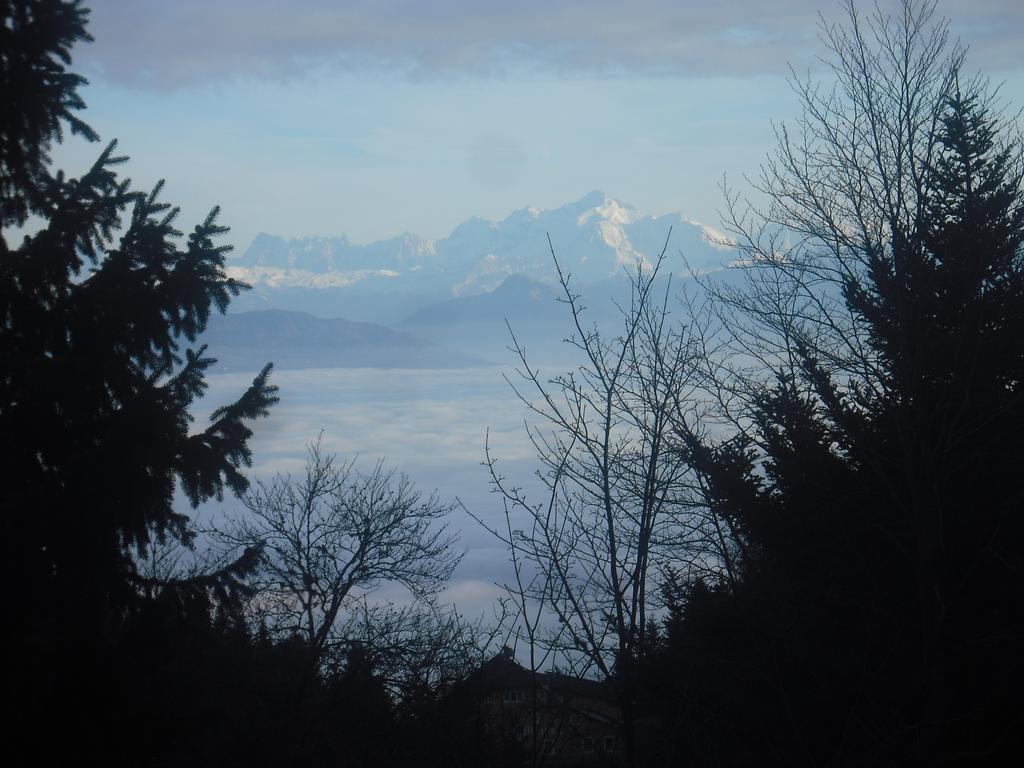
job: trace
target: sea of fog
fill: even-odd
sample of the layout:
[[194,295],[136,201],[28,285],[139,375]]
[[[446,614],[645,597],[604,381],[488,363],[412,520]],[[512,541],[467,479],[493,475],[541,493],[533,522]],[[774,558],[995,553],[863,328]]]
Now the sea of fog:
[[[378,459],[408,475],[424,494],[436,493],[443,502],[457,499],[476,515],[496,523],[503,521],[501,500],[491,492],[488,471],[482,464],[488,431],[492,455],[498,458],[500,471],[540,500],[538,481],[532,476],[537,464],[523,424],[529,414],[504,377],[517,378],[513,368],[494,366],[468,369],[425,370],[348,368],[273,371],[272,382],[279,387],[280,403],[271,408],[270,416],[253,423],[251,479],[271,479],[277,474],[302,474],[308,445],[322,433],[322,449],[343,459],[358,457],[358,466],[370,468]],[[510,571],[506,550],[464,512],[456,510],[451,516],[451,528],[457,531],[466,554],[442,598],[472,618],[489,612],[500,590],[495,584],[508,578]],[[252,381],[252,374],[233,373],[208,376],[208,394],[192,408],[199,429],[214,409],[237,398]],[[226,513],[244,513],[240,501],[229,496],[221,503],[203,505],[201,515],[206,521]],[[382,589],[379,596],[401,600],[401,594]]]

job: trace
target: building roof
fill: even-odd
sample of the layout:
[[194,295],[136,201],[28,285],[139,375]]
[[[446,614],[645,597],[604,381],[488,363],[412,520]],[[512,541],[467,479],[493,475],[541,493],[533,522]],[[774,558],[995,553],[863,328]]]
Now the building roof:
[[[534,675],[515,660],[511,649],[506,647],[501,652],[482,664],[473,677],[480,686],[487,691],[529,688],[534,684]],[[558,672],[542,672],[536,674],[536,680],[539,685],[563,696],[583,697],[593,699],[611,701],[614,697],[609,685],[602,681],[577,677]]]
[[515,661],[510,650],[506,648],[500,653],[483,663],[475,675],[484,688],[491,690],[496,690],[514,688],[529,688],[533,683],[534,677],[530,672]]

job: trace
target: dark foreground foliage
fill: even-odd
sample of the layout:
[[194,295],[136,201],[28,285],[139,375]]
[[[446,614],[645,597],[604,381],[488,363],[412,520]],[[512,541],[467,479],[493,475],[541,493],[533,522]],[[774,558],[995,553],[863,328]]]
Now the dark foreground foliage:
[[782,371],[751,400],[749,433],[715,445],[684,428],[680,432],[683,449],[704,482],[706,497],[737,534],[737,577],[715,583],[669,579],[666,590],[672,612],[666,639],[651,661],[648,694],[666,723],[664,750],[693,765],[993,765],[1019,758],[1024,727],[1022,699],[1024,630],[1024,514],[1019,478],[1024,410],[1024,204],[1019,149],[1006,139],[978,89],[962,92],[954,80],[934,134],[938,149],[926,172],[924,199],[909,228],[893,228],[881,249],[866,252],[863,271],[847,274],[841,284],[841,300],[865,338],[860,369],[840,368],[822,347],[798,338],[793,368]]
[[[421,659],[421,688],[399,696],[380,673],[381,663],[353,644],[326,664],[303,639],[255,629],[251,609],[258,568],[266,563],[259,540],[235,550],[231,559],[181,574],[144,567],[162,547],[187,552],[195,536],[190,516],[176,508],[183,496],[191,505],[248,491],[250,423],[277,402],[268,364],[238,400],[214,411],[207,425],[195,425],[189,410],[206,389],[204,375],[213,360],[193,344],[213,311],[223,311],[244,285],[227,277],[216,208],[184,241],[174,226],[177,210],[159,201],[160,185],[148,195],[137,192],[116,171],[127,159],[116,156],[113,141],[80,179],[51,172],[49,152],[68,129],[92,141],[99,137],[74,113],[85,106],[78,92],[86,80],[67,71],[74,43],[90,39],[85,31],[88,13],[78,1],[26,0],[0,3],[0,224],[0,435],[0,503],[10,648],[8,753],[19,764],[64,764],[70,751],[76,761],[113,765],[479,765],[488,739],[465,699],[449,696],[450,681]],[[457,554],[439,553],[438,573]]]

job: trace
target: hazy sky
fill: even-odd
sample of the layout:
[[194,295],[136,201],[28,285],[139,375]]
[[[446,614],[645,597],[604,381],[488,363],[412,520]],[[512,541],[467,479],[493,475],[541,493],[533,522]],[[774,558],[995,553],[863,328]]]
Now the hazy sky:
[[[74,68],[88,77],[86,120],[133,159],[126,172],[143,188],[166,177],[166,200],[181,205],[187,229],[217,203],[240,249],[260,230],[286,236],[347,234],[358,243],[409,232],[440,238],[473,213],[495,219],[527,205],[554,207],[598,188],[649,213],[676,211],[715,225],[723,173],[740,184],[773,145],[771,122],[793,118],[798,108],[785,82],[787,62],[801,71],[819,66],[818,11],[837,19],[840,7],[832,0],[731,0],[727,3],[691,0],[496,2],[488,0],[289,0],[89,0],[93,44],[76,48]],[[969,65],[1005,82],[1004,94],[1024,105],[1024,3],[1019,0],[947,0],[938,7],[970,50]],[[59,163],[77,175],[99,150],[74,141],[57,153]]]

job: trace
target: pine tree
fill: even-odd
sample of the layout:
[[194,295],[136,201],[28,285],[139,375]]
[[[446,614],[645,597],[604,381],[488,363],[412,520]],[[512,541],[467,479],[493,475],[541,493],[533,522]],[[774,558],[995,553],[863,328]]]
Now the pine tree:
[[81,76],[67,71],[65,66],[70,63],[70,50],[75,42],[92,40],[85,30],[88,12],[79,1],[53,0],[1,0],[0,16],[5,22],[0,28],[0,96],[5,107],[0,113],[0,220],[6,228],[11,222],[23,224],[29,213],[41,213],[46,202],[38,196],[49,179],[49,153],[53,142],[62,140],[65,124],[74,133],[94,142],[98,135],[73,112],[85,106],[77,89],[87,81]]
[[1024,420],[1024,190],[1019,147],[1000,142],[1002,131],[978,88],[952,92],[934,136],[938,151],[925,169],[925,196],[913,227],[893,230],[887,248],[871,250],[865,271],[846,275],[842,300],[865,334],[871,372],[859,377],[829,366],[809,340],[797,339],[795,367],[785,370],[751,402],[752,432],[716,446],[683,429],[684,452],[703,477],[707,500],[737,534],[741,577],[729,586],[695,584],[682,596],[677,590],[667,658],[676,670],[674,691],[686,702],[678,717],[689,724],[685,748],[715,763],[731,763],[770,753],[785,764],[892,764],[990,761],[1015,743],[1024,711],[1018,696],[1024,678],[1019,651],[1024,638],[1024,520],[1017,471]]
[[[14,638],[22,656],[14,689],[44,709],[55,706],[59,691],[82,697],[72,678],[100,696],[104,657],[116,658],[121,627],[147,591],[134,563],[155,540],[190,542],[189,515],[175,508],[176,484],[193,504],[247,489],[243,469],[251,463],[249,421],[264,415],[277,399],[267,365],[237,401],[215,411],[209,424],[195,429],[190,409],[206,388],[204,374],[214,360],[194,345],[212,310],[223,311],[245,285],[225,276],[226,247],[215,240],[228,230],[217,223],[217,208],[181,244],[174,225],[178,210],[158,200],[161,184],[149,194],[136,193],[116,172],[123,162],[112,141],[80,179],[51,172],[49,152],[66,127],[90,140],[97,137],[73,112],[85,106],[77,91],[84,79],[67,71],[72,44],[86,39],[86,12],[77,1],[30,0],[0,3],[0,103],[0,341],[0,465],[4,470],[0,501],[4,524],[3,558]],[[251,552],[232,568],[193,582],[169,585],[193,608],[239,589],[239,572],[253,563]],[[18,229],[33,213],[42,224],[32,235]]]

